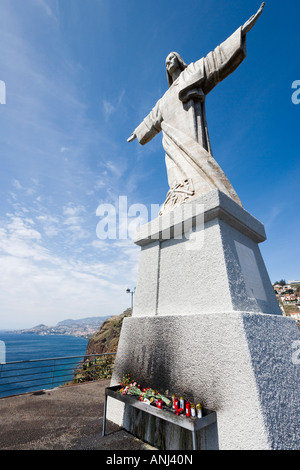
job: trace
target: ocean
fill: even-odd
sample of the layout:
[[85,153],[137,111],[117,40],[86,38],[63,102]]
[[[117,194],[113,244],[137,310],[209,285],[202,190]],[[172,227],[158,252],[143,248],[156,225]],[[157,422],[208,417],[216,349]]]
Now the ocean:
[[[4,333],[0,331],[0,398],[6,396],[32,391],[56,387],[72,380],[74,372],[82,357],[65,360],[54,360],[52,359],[76,356],[84,356],[88,341],[87,339],[65,335],[47,335],[43,336],[30,334],[22,334]],[[33,362],[25,362],[21,364],[7,364],[15,361],[35,361]]]

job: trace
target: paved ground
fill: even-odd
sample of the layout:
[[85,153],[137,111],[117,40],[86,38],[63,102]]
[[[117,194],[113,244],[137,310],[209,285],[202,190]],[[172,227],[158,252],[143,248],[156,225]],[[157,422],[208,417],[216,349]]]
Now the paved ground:
[[154,448],[137,439],[109,421],[106,428],[107,436],[102,437],[102,432],[104,401],[104,388],[110,385],[110,380],[103,380],[98,382],[69,386],[43,392],[39,392],[0,399],[0,450],[153,450]]

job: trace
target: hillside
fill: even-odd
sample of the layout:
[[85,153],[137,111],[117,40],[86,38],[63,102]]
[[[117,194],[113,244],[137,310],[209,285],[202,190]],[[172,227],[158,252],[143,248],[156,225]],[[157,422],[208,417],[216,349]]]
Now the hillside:
[[120,315],[114,316],[109,318],[104,322],[100,328],[89,340],[86,351],[86,354],[98,354],[117,351],[118,343],[122,325],[123,319],[131,315],[131,309],[129,308]]
[[80,319],[72,320],[74,319],[68,319],[61,321],[57,323],[57,326],[65,326],[70,327],[77,326],[77,327],[89,325],[90,326],[95,326],[99,327],[109,316],[103,316],[99,317],[88,317]]
[[22,334],[50,335],[68,335],[89,338],[94,334],[108,317],[107,315],[103,317],[89,317],[76,320],[69,319],[60,322],[55,326],[47,326],[43,324],[40,324],[32,328],[27,329],[17,330],[11,331],[11,333]]

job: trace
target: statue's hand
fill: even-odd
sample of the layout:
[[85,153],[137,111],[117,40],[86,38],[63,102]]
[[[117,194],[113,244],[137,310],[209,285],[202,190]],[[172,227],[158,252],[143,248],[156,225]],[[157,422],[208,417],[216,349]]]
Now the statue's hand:
[[260,7],[256,14],[251,16],[251,18],[247,21],[245,23],[242,27],[242,34],[245,35],[251,30],[254,25],[261,14],[265,5],[265,2],[263,2]]
[[136,134],[134,133],[130,134],[132,135],[127,139],[127,142],[131,142],[132,141],[136,138]]

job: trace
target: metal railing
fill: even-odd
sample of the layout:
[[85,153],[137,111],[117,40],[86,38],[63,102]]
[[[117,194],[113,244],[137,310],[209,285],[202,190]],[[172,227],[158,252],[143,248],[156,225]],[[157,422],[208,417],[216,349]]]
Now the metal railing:
[[89,381],[93,381],[111,377],[116,353],[104,353],[97,354],[51,358],[22,361],[9,362],[0,364],[0,398],[30,392],[35,392],[47,389],[52,389],[65,384],[70,383],[74,384]]

